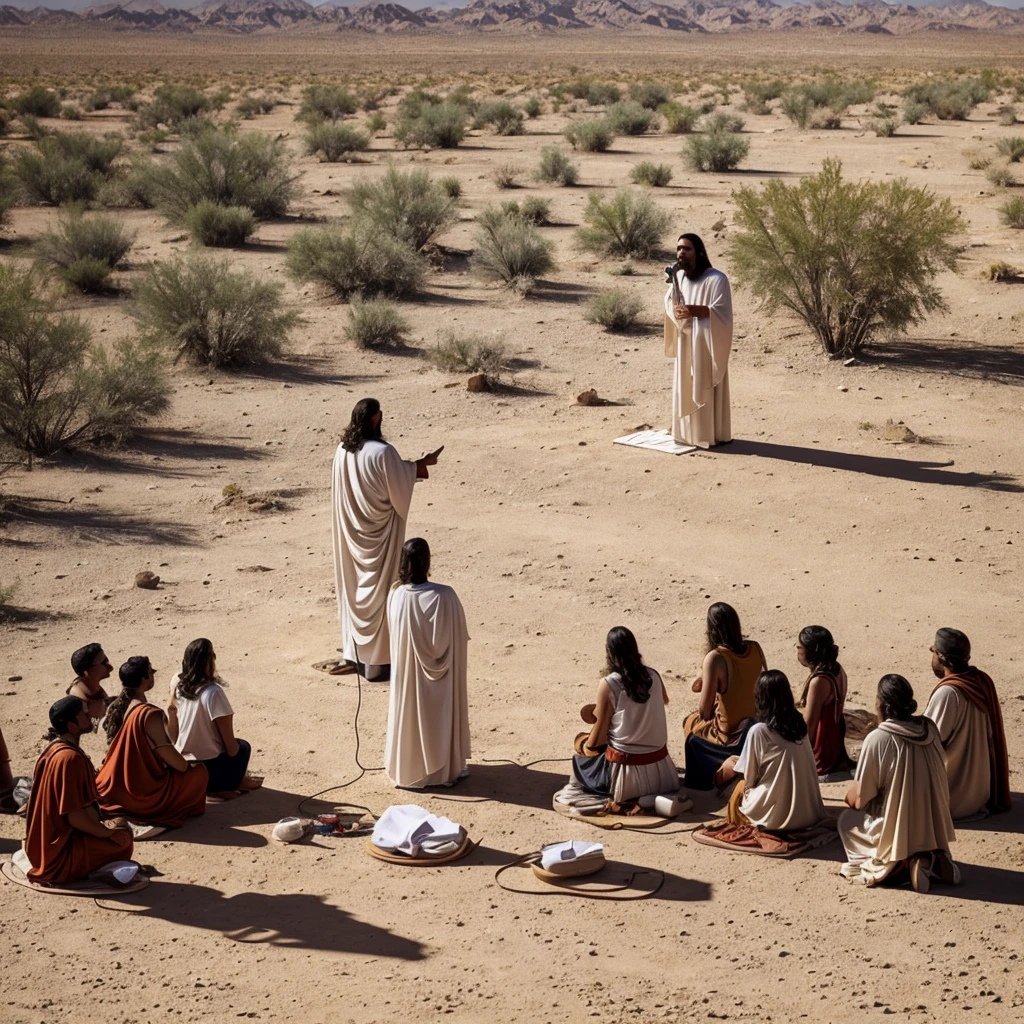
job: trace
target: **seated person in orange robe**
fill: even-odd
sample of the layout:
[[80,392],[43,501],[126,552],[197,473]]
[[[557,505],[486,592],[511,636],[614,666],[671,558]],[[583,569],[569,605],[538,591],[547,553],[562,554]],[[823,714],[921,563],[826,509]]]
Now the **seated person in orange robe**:
[[109,698],[101,683],[112,674],[112,666],[100,643],[90,643],[76,650],[71,657],[71,664],[76,676],[66,691],[68,695],[78,697],[87,702],[90,717],[97,722],[104,717]]
[[108,815],[122,815],[134,822],[171,827],[179,826],[186,818],[202,815],[205,809],[208,772],[203,764],[186,760],[175,748],[168,734],[163,710],[147,702],[146,694],[153,688],[155,671],[147,657],[134,655],[118,669],[122,689],[109,706],[103,723],[110,745],[96,780],[102,810]]
[[24,848],[31,865],[28,877],[33,882],[49,885],[63,885],[81,880],[97,869],[111,862],[132,858],[133,838],[129,826],[108,827],[101,818],[93,764],[79,746],[79,737],[92,731],[92,722],[86,704],[79,697],[66,696],[52,706],[49,713],[51,727],[48,737],[51,741],[38,760],[33,775],[33,785],[27,808],[27,827]]

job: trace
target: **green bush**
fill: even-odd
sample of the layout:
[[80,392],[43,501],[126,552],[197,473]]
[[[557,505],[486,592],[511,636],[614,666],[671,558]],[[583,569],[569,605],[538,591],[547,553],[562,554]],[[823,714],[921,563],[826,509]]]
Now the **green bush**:
[[899,126],[898,120],[893,117],[878,117],[868,120],[867,127],[878,137],[890,137],[894,136]]
[[54,268],[63,279],[81,291],[92,292],[103,290],[112,271],[125,257],[135,242],[136,234],[128,230],[122,222],[106,215],[85,215],[81,206],[71,206],[61,212],[56,229],[46,232],[39,241],[37,248],[41,260]]
[[465,105],[450,102],[438,103],[422,102],[414,106],[400,107],[393,133],[396,142],[404,146],[448,149],[457,147],[465,137],[467,113]]
[[382,113],[378,111],[374,111],[367,120],[367,130],[372,134],[378,134],[384,131],[387,125],[386,119]]
[[769,102],[780,97],[785,90],[785,84],[779,80],[772,80],[767,82],[760,82],[748,83],[743,86],[744,108],[753,115],[764,115],[770,113]]
[[15,97],[9,102],[10,107],[21,115],[31,115],[37,117],[55,118],[59,115],[61,106],[60,98],[56,93],[41,86],[34,86]]
[[407,244],[416,252],[457,220],[457,203],[440,184],[432,180],[426,170],[399,171],[392,164],[380,179],[357,183],[350,192],[348,201],[354,217]]
[[358,109],[358,100],[346,90],[338,86],[317,84],[305,88],[302,93],[302,101],[296,119],[314,122],[320,120],[336,121],[347,115],[355,114]]
[[538,180],[564,186],[575,186],[578,181],[578,168],[568,155],[556,146],[542,148],[540,162],[534,176]]
[[283,285],[263,282],[244,272],[233,272],[227,263],[196,256],[186,260],[176,259],[155,264],[137,287],[130,311],[146,337],[173,350],[176,358],[186,357],[197,364],[226,368],[261,364],[280,354],[287,340],[288,333],[299,321],[298,313],[282,309]]
[[668,88],[660,83],[649,81],[631,84],[629,91],[630,99],[653,111],[670,100],[670,92]]
[[975,107],[989,98],[991,90],[982,78],[960,78],[916,83],[905,90],[903,95],[907,99],[925,106],[940,120],[967,120]]
[[522,169],[517,165],[513,163],[504,163],[495,168],[492,177],[495,185],[500,189],[509,189],[518,188],[520,184],[518,179]]
[[153,193],[152,172],[150,163],[144,159],[136,158],[130,167],[109,177],[98,190],[95,198],[102,206],[110,208],[132,208],[151,209],[156,206],[156,198]]
[[604,199],[593,193],[589,196],[584,218],[586,225],[576,231],[577,242],[582,249],[603,255],[648,259],[655,253],[670,223],[669,215],[659,208],[647,194],[633,190],[620,190],[609,199]]
[[44,282],[36,272],[0,264],[0,432],[12,446],[31,455],[50,456],[66,448],[103,437],[122,437],[144,420],[168,407],[167,383],[162,360],[152,348],[127,339],[115,343],[112,354],[93,344],[90,327],[77,317],[54,312],[52,298],[46,294]]
[[203,93],[194,87],[185,85],[163,84],[155,90],[153,99],[147,104],[140,106],[136,114],[136,124],[140,129],[155,128],[162,124],[169,128],[176,129],[184,122],[211,109],[211,100]]
[[997,110],[997,117],[1000,124],[1004,126],[1011,126],[1018,123],[1017,110],[1015,106],[1011,104],[1003,104]]
[[554,269],[553,244],[541,236],[533,224],[518,216],[508,216],[496,209],[488,208],[477,217],[479,228],[474,239],[476,247],[474,255],[476,265],[488,276],[494,278],[523,295],[527,295],[534,287],[538,278]]
[[741,133],[746,125],[743,118],[723,112],[719,112],[706,116],[700,126],[700,130],[705,133]]
[[689,135],[684,146],[683,157],[694,171],[722,173],[735,169],[749,152],[749,142],[738,135],[728,132],[710,132],[712,133]]
[[295,195],[297,176],[292,174],[292,158],[283,141],[260,133],[249,133],[239,136],[223,132],[205,132],[195,139],[184,142],[165,165],[151,165],[148,174],[151,194],[162,211],[174,222],[182,222],[189,209],[206,200],[224,206],[240,206],[249,208],[257,219],[284,216]]
[[59,144],[53,136],[47,136],[36,141],[36,150],[24,149],[18,152],[13,163],[13,170],[21,185],[21,191],[29,202],[58,206],[66,203],[93,200],[102,181],[102,175],[90,169],[82,159],[68,157],[63,153]]
[[350,305],[346,336],[360,348],[393,347],[403,347],[404,337],[410,328],[410,324],[401,314],[398,306],[392,301],[380,297],[366,300],[353,299]]
[[503,202],[501,206],[501,211],[504,216],[519,218],[537,226],[549,223],[550,213],[550,201],[538,196],[533,196],[524,200],[522,204],[514,200]]
[[617,86],[611,83],[591,83],[588,87],[584,98],[590,106],[603,106],[613,104],[619,101],[621,97],[621,91]]
[[904,100],[902,114],[904,123],[911,125],[916,125],[922,122],[929,113],[929,109],[925,104],[912,100]]
[[1004,202],[1000,209],[1001,218],[1006,225],[1012,228],[1019,229],[1024,229],[1024,197],[1016,196]]
[[344,124],[327,121],[321,121],[311,125],[305,137],[305,148],[308,155],[320,155],[321,160],[327,162],[337,162],[354,152],[363,152],[368,150],[370,142],[369,136]]
[[357,293],[366,297],[377,295],[389,295],[400,299],[420,291],[426,278],[426,261],[408,243],[374,227],[373,223],[364,223],[346,231],[336,227],[307,229],[297,232],[288,245],[287,266],[289,274],[298,281],[314,283],[328,289],[343,299]]
[[251,119],[258,115],[269,114],[279,102],[276,98],[265,95],[254,95],[250,94],[242,98],[238,103],[235,109],[238,116],[244,119]]
[[587,321],[599,324],[611,331],[627,330],[635,326],[644,308],[644,303],[638,296],[622,288],[614,287],[601,291],[590,300],[584,313],[584,317]]
[[946,306],[933,280],[941,269],[956,269],[963,247],[958,238],[966,227],[951,202],[899,179],[884,182],[844,181],[839,160],[827,159],[819,174],[806,177],[793,186],[775,180],[758,189],[745,187],[734,193],[738,231],[731,253],[736,280],[750,287],[770,312],[782,308],[797,316],[814,332],[827,354],[852,356],[873,338],[905,329]]
[[123,141],[118,135],[110,135],[100,138],[85,132],[63,132],[59,131],[47,136],[67,159],[80,160],[91,170],[106,175],[123,148]]
[[529,97],[524,105],[523,109],[528,118],[533,119],[539,116],[542,111],[542,105],[540,99],[535,96]]
[[493,378],[500,376],[507,364],[507,347],[501,339],[487,339],[479,335],[460,335],[451,330],[442,333],[435,348],[431,353],[431,361],[443,371],[454,373],[484,374]]
[[995,186],[1003,188],[1016,186],[1018,182],[1013,170],[1011,166],[1008,162],[1004,163],[991,163],[985,170],[985,176],[988,181]]
[[257,223],[251,209],[239,206],[223,206],[208,200],[204,200],[188,209],[184,217],[184,225],[197,243],[209,247],[235,248],[243,245],[256,229]]
[[656,164],[650,161],[643,161],[633,167],[630,173],[630,179],[633,183],[647,185],[653,187],[665,187],[672,181],[673,172],[670,166],[666,164]]
[[473,124],[474,128],[479,130],[488,127],[492,127],[497,135],[506,136],[516,136],[524,134],[524,113],[516,108],[508,100],[492,100],[481,104],[477,111]]
[[8,133],[11,121],[11,116],[9,111],[1,105],[0,107],[0,137],[2,137]]
[[0,227],[4,224],[11,208],[15,205],[19,188],[19,184],[6,158],[0,152]]
[[446,176],[437,180],[437,184],[443,191],[445,195],[454,200],[458,200],[462,196],[463,190],[462,182],[458,177],[452,176]]
[[603,152],[607,150],[615,139],[615,132],[607,120],[603,118],[599,119],[579,120],[571,122],[564,132],[564,136],[574,149],[584,152]]
[[665,120],[666,131],[670,134],[687,134],[695,130],[695,127],[700,116],[700,112],[694,107],[672,102],[659,106],[659,112]]
[[108,89],[103,88],[96,90],[86,98],[83,104],[86,111],[95,111],[108,109],[111,102],[111,97]]
[[609,107],[605,115],[608,124],[615,133],[630,136],[637,136],[643,134],[655,126],[657,119],[655,112],[640,104],[632,101],[618,102]]
[[78,121],[82,120],[84,115],[79,107],[75,104],[70,103],[68,104],[63,104],[60,111],[60,118],[64,120],[74,121]]
[[1013,136],[999,139],[996,145],[996,150],[1010,162],[1019,162],[1024,155],[1024,137]]

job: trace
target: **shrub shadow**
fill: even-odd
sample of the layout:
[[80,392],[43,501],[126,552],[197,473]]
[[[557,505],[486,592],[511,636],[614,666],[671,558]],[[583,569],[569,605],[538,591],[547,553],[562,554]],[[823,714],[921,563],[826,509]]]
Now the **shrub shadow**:
[[917,372],[949,374],[973,380],[990,380],[1017,385],[1024,384],[1024,350],[1012,347],[982,344],[958,345],[931,339],[899,339],[888,343],[883,347],[869,347],[864,353],[867,358],[887,363],[894,368]]

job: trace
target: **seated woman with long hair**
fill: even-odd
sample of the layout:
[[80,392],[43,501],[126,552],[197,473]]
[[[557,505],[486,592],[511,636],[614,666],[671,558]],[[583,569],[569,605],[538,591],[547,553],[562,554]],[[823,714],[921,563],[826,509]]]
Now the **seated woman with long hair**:
[[703,662],[701,675],[693,682],[693,692],[701,694],[698,710],[690,714],[684,721],[686,772],[684,783],[688,788],[711,789],[714,773],[731,754],[738,754],[754,715],[754,688],[760,673],[768,667],[759,643],[743,636],[739,617],[734,608],[722,601],[709,606],[706,620],[707,652]]
[[729,800],[727,819],[732,825],[751,824],[766,830],[783,831],[809,828],[826,818],[806,725],[795,705],[788,677],[780,671],[768,670],[759,676],[754,693],[755,724],[748,730],[740,755],[728,759],[718,771],[715,781],[722,786],[738,775],[742,777]]
[[644,665],[635,637],[629,629],[619,626],[608,632],[606,643],[606,674],[598,686],[596,702],[581,709],[581,717],[592,728],[578,737],[573,762],[573,776],[556,797],[559,802],[575,806],[594,805],[604,799],[619,805],[645,797],[678,792],[679,785],[678,772],[667,750],[667,725],[665,708],[669,698],[659,673]]
[[829,630],[819,625],[810,625],[800,631],[797,649],[797,661],[809,671],[799,703],[811,742],[818,776],[849,772],[855,764],[846,751],[845,742],[846,730],[844,710],[848,686],[846,673],[837,660],[838,649]]
[[208,776],[206,768],[199,762],[186,760],[175,748],[168,734],[163,710],[148,702],[147,694],[153,688],[155,671],[148,657],[136,656],[128,659],[118,670],[122,688],[107,708],[104,727],[110,745],[96,779],[101,808],[107,815],[122,816],[133,822],[170,827],[179,826],[186,818],[202,815],[205,810]]
[[216,673],[216,657],[211,640],[200,638],[191,642],[184,653],[181,672],[171,679],[171,700],[168,710],[168,731],[177,749],[186,759],[203,763],[209,773],[207,793],[211,796],[227,799],[259,787],[263,780],[246,773],[252,749],[247,740],[236,738],[233,725],[233,709],[224,690],[225,683]]

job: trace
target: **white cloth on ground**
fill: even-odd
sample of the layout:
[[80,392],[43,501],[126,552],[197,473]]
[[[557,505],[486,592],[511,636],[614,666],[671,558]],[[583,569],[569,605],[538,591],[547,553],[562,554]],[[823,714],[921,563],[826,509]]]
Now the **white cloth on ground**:
[[204,761],[218,757],[225,749],[221,736],[214,719],[233,715],[233,708],[223,688],[217,683],[208,684],[193,700],[176,693],[179,675],[175,674],[171,681],[171,693],[175,695],[178,723],[178,736],[174,746],[187,760]]
[[924,714],[936,723],[946,756],[946,768],[950,794],[950,810],[953,820],[969,817],[986,808],[992,787],[990,754],[991,742],[991,723],[987,714],[983,711],[954,686],[942,685],[937,688],[930,698]]
[[721,271],[710,268],[696,281],[690,280],[681,270],[675,274],[683,304],[707,305],[710,317],[675,320],[672,287],[668,288],[665,299],[666,327],[666,355],[670,350],[674,326],[675,340],[671,432],[676,443],[708,447],[732,440],[728,368],[728,360],[732,345],[733,319],[731,291],[728,279]]
[[540,864],[544,870],[549,871],[558,864],[576,860],[584,856],[590,855],[604,850],[603,844],[599,843],[580,840],[573,840],[553,844],[542,847]]
[[372,843],[380,849],[391,850],[414,857],[423,856],[441,856],[455,851],[462,843],[466,834],[462,826],[445,817],[436,816],[417,805],[394,805],[387,808],[375,824],[371,837]]
[[389,663],[389,637],[386,608],[389,591],[396,578],[416,476],[416,463],[401,459],[396,449],[387,442],[368,440],[354,453],[338,445],[332,472],[333,546],[336,591],[342,635],[342,657],[371,666]]
[[385,754],[385,765],[389,776],[397,786],[418,787],[452,782],[465,769],[470,753],[467,681],[467,647],[469,638],[464,609],[455,591],[450,586],[429,582],[395,586],[388,598],[391,675]]
[[795,742],[787,740],[764,723],[758,721],[748,732],[735,769],[746,781],[739,809],[753,825],[770,830],[792,830],[808,828],[821,821],[825,815],[812,748],[807,737]]

